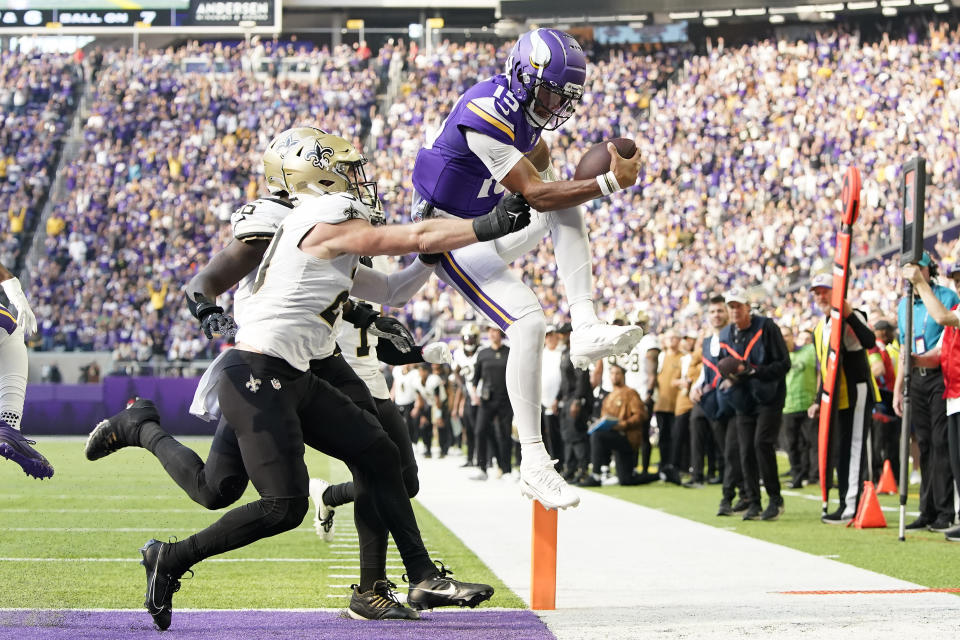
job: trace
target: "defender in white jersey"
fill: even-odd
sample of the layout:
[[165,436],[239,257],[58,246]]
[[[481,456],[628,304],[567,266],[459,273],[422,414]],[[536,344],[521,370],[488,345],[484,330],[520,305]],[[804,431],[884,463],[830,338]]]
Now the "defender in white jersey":
[[[229,351],[223,359],[217,391],[223,413],[235,434],[246,470],[261,496],[260,501],[232,510],[210,527],[178,543],[148,542],[142,550],[148,579],[147,608],[162,629],[170,624],[173,594],[179,587],[179,577],[192,565],[205,558],[297,526],[307,509],[307,477],[303,459],[304,443],[345,460],[354,472],[357,488],[355,515],[363,549],[365,536],[385,525],[394,536],[410,577],[408,603],[416,609],[457,604],[473,606],[491,596],[492,588],[450,580],[442,566],[438,572],[424,549],[402,483],[397,449],[374,417],[315,373],[343,366],[332,339],[358,265],[358,255],[442,250],[502,236],[529,223],[529,212],[521,198],[515,198],[485,218],[472,221],[434,220],[402,227],[373,228],[369,222],[375,215],[369,201],[371,183],[363,180],[362,159],[346,141],[332,136],[318,136],[293,147],[284,159],[284,176],[289,191],[306,198],[302,205],[282,223],[254,281],[237,348]],[[385,577],[385,532],[382,559],[374,568],[362,561],[360,588],[354,590],[349,610],[355,618],[415,618],[417,614],[398,604]],[[391,280],[386,278],[367,278],[364,297],[390,302]],[[141,424],[131,433],[122,433],[130,424],[119,424],[108,431],[127,444],[141,440]],[[194,299],[202,318],[204,301]],[[111,452],[105,437],[101,449]]]
[[32,447],[35,442],[24,437],[20,430],[25,398],[28,362],[24,338],[37,330],[36,319],[23,293],[19,280],[1,264],[0,267],[0,285],[17,314],[16,318],[7,306],[0,304],[0,457],[15,461],[27,475],[40,479],[51,477],[55,470],[46,458]]

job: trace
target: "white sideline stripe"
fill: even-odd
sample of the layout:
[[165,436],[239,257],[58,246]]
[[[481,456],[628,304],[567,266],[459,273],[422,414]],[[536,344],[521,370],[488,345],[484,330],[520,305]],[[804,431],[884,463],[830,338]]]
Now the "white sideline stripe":
[[[93,557],[73,558],[18,557],[0,557],[0,562],[135,562],[140,563],[140,558],[97,558]],[[234,563],[257,562],[302,563],[316,563],[335,562],[341,560],[334,558],[213,558],[202,561],[206,563]],[[329,568],[342,569],[348,569],[352,567],[336,565]],[[402,567],[387,565],[387,569],[402,569]]]
[[[119,509],[113,509],[95,508],[96,513],[210,513],[209,511],[196,509],[179,509],[175,508],[167,509],[133,509],[129,508]],[[82,509],[71,508],[59,509],[35,508],[0,508],[0,512],[7,513],[91,513],[92,509],[88,508]]]
[[[156,534],[157,528],[133,528],[111,527],[102,528],[90,527],[0,527],[0,531],[15,532],[96,532],[100,533],[107,532],[130,532],[151,533]],[[308,532],[312,533],[312,529],[301,528],[292,531],[299,532]],[[189,530],[185,529],[179,529],[171,528],[170,531],[179,532],[185,532]],[[332,552],[336,555],[341,555],[345,552]],[[354,548],[356,551],[356,544]]]
[[[820,502],[822,501],[820,496],[801,493],[789,490],[784,490],[780,493],[793,497],[800,497],[809,500]],[[899,512],[899,507],[886,507],[881,505],[881,509],[886,512]],[[920,515],[918,511],[906,511],[905,515],[916,518]],[[839,506],[839,500],[835,498],[831,498],[829,502],[831,504]]]

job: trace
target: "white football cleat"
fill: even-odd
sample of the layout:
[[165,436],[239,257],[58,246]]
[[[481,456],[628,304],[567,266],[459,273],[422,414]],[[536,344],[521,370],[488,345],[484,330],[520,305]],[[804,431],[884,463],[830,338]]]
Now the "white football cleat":
[[570,355],[572,363],[577,368],[586,370],[592,364],[598,360],[607,356],[628,353],[640,341],[644,334],[641,327],[628,325],[620,326],[597,322],[580,327],[572,332],[570,340]]
[[310,479],[309,484],[309,493],[311,498],[314,502],[315,508],[313,524],[317,535],[327,542],[332,542],[334,538],[334,509],[324,504],[322,497],[324,492],[331,484],[323,479]]
[[554,467],[556,460],[549,460],[545,462],[527,464],[525,460],[521,462],[519,483],[522,494],[531,499],[539,501],[545,509],[564,509],[577,506],[580,501],[580,497],[573,488],[564,481]]

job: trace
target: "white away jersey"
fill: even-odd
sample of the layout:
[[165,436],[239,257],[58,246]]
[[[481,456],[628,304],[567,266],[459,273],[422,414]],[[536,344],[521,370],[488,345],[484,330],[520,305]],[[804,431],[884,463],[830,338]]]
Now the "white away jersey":
[[281,358],[297,369],[307,372],[310,360],[328,357],[334,352],[341,319],[341,307],[347,300],[359,259],[355,254],[343,254],[331,260],[320,260],[301,251],[299,245],[304,236],[318,223],[339,224],[353,218],[369,218],[372,212],[354,197],[343,192],[306,199],[281,223],[260,265],[236,340],[269,355]]
[[473,398],[479,399],[479,393],[473,382],[473,378],[476,366],[478,349],[475,349],[469,356],[462,346],[453,351],[452,356],[455,368],[462,378],[463,382],[468,394],[468,399]]
[[[375,399],[389,399],[389,390],[381,370],[376,350],[378,338],[348,323],[342,323],[337,341],[341,348],[343,356],[346,361],[366,384]],[[390,264],[385,256],[374,256],[373,261],[373,269],[385,273],[390,272]],[[370,303],[377,312],[382,311],[382,306],[377,303]]]
[[[244,242],[249,242],[255,240],[271,240],[282,222],[294,209],[292,204],[276,198],[261,198],[246,204],[231,215],[231,223],[235,239]],[[243,316],[244,304],[250,298],[257,271],[255,268],[239,282],[234,297],[234,316],[238,326],[242,326],[244,320]]]
[[604,368],[602,373],[601,388],[608,392],[613,391],[609,376],[609,365],[616,364],[623,368],[625,372],[625,384],[639,393],[643,399],[647,400],[647,390],[650,386],[646,366],[646,353],[652,349],[659,349],[659,344],[655,336],[651,334],[645,334],[639,343],[632,349],[630,353],[604,357]]

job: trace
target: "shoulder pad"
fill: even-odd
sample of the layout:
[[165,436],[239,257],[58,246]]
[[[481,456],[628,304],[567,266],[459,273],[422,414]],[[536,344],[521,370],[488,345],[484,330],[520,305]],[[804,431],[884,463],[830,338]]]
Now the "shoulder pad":
[[261,198],[244,205],[232,214],[231,221],[234,237],[238,240],[245,242],[256,240],[272,238],[283,219],[293,211],[293,205],[280,199],[272,198]]
[[516,126],[511,117],[510,109],[501,102],[491,96],[473,98],[465,104],[458,125],[469,128],[507,144],[513,145],[516,137]]

